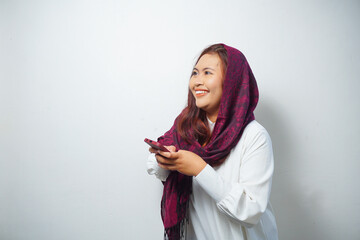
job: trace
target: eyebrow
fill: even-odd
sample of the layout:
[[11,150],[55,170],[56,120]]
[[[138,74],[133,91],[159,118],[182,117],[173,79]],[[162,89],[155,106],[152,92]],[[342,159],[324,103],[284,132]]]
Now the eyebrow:
[[[215,69],[208,67],[202,69],[203,71],[206,70],[210,69],[211,70],[215,71]],[[193,68],[193,70],[200,71],[196,68]]]

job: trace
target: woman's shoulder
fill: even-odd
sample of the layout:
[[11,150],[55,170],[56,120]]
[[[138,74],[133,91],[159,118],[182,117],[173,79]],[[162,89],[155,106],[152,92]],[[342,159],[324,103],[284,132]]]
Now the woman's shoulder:
[[[272,156],[272,144],[271,139],[266,129],[257,121],[254,120],[246,126],[240,139],[236,146],[233,148],[230,159],[234,159],[233,163],[238,161],[238,159],[242,159],[242,161],[246,161],[245,156],[249,156],[256,151],[261,151],[264,156]],[[272,159],[270,158],[263,158],[266,159]]]
[[246,126],[244,130],[238,145],[241,144],[250,145],[255,142],[271,142],[271,139],[269,134],[265,128],[260,123],[255,120],[253,120]]
[[262,133],[268,134],[267,130],[261,124],[255,120],[252,120],[245,128],[243,134],[247,134],[250,135]]

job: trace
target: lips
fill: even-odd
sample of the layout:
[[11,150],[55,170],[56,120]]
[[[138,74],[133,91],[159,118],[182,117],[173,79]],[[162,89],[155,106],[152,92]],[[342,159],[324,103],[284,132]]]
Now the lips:
[[200,89],[196,89],[195,91],[195,95],[198,97],[206,95],[209,91],[208,90]]

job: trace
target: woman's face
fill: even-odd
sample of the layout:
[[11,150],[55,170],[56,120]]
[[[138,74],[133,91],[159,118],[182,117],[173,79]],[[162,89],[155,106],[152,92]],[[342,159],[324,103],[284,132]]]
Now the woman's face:
[[197,107],[200,108],[206,112],[209,119],[213,122],[215,122],[218,114],[223,87],[223,78],[224,78],[222,62],[220,57],[215,53],[211,54],[206,54],[201,57],[196,65],[193,70],[192,75],[190,79],[189,86],[190,90],[195,98]]

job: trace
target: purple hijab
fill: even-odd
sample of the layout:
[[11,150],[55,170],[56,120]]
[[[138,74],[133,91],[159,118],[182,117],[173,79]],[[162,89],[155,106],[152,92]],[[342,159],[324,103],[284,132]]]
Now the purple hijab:
[[[157,140],[164,145],[174,145],[177,149],[186,150],[193,152],[200,156],[211,166],[218,165],[230,152],[233,147],[235,147],[240,139],[244,129],[251,121],[255,119],[253,112],[258,102],[258,90],[256,81],[251,69],[244,55],[237,49],[222,44],[226,49],[228,57],[228,64],[223,87],[223,93],[221,98],[220,107],[216,122],[209,143],[203,147],[196,141],[191,144],[187,143],[177,132],[176,127],[177,118],[171,129]],[[184,175],[176,171],[172,171],[169,175],[164,185],[163,195],[161,203],[161,214],[165,230],[165,238],[172,239],[179,239],[184,233],[183,229],[190,195],[192,190],[192,177]]]

